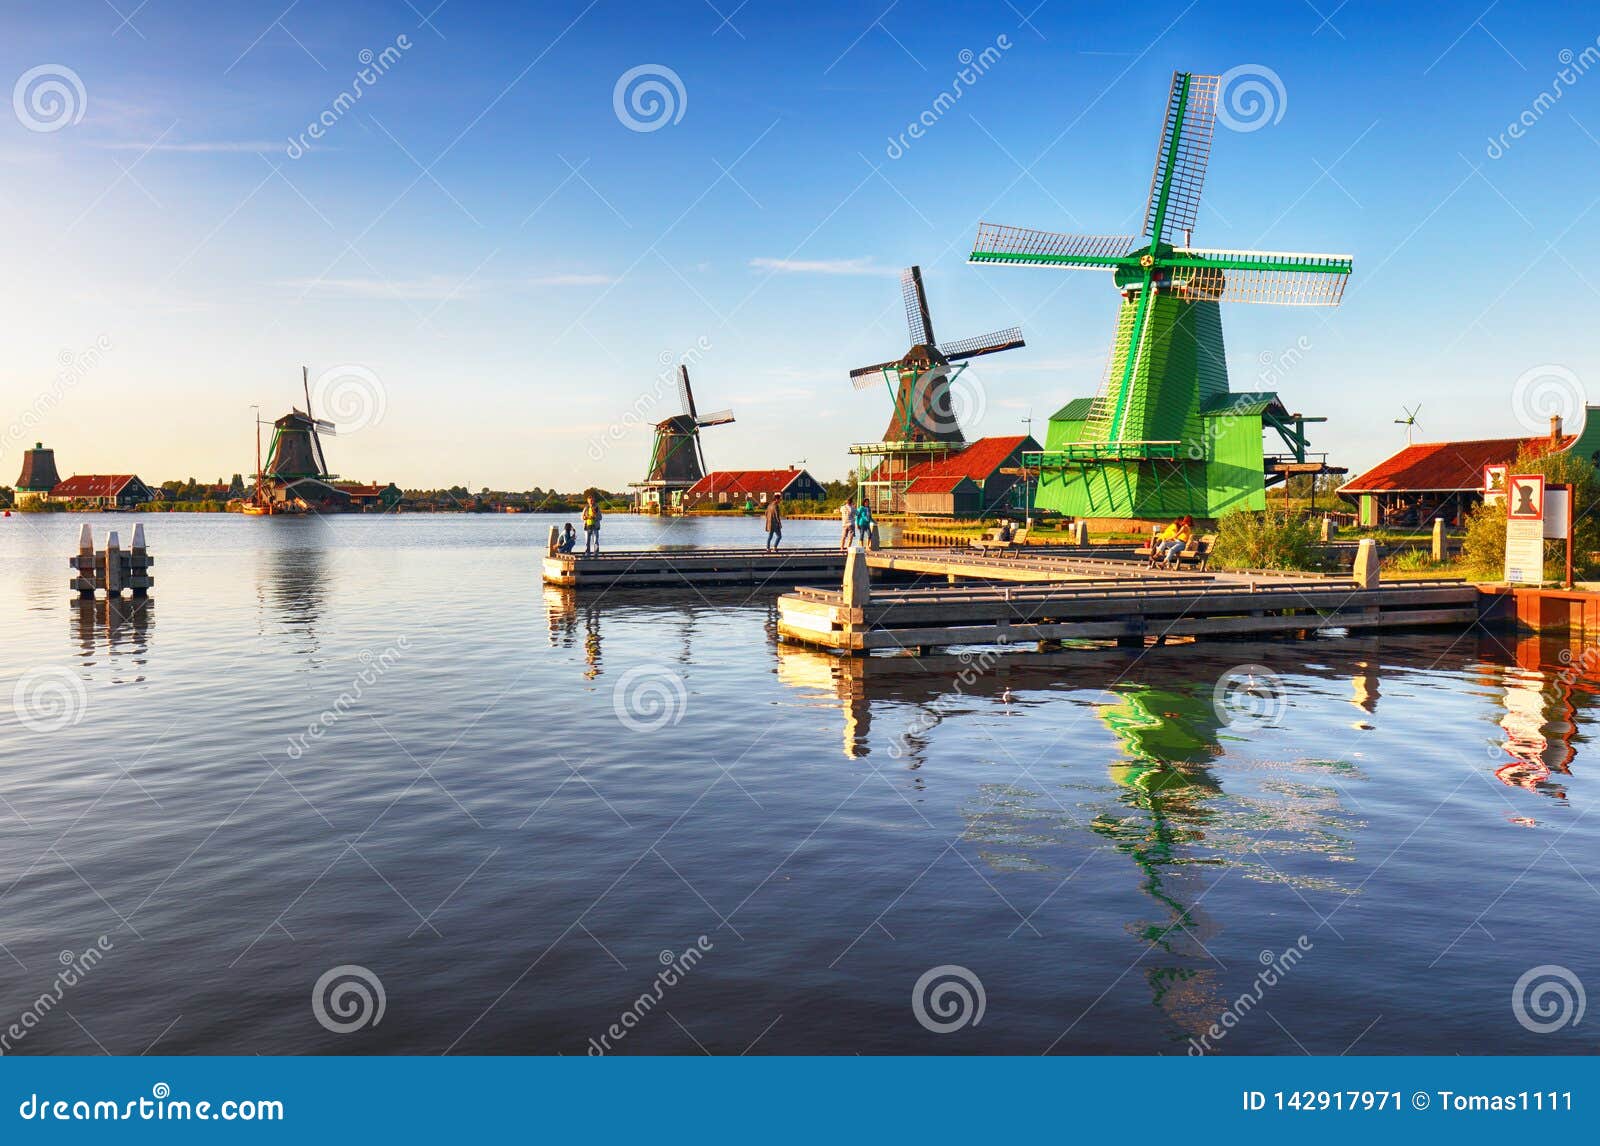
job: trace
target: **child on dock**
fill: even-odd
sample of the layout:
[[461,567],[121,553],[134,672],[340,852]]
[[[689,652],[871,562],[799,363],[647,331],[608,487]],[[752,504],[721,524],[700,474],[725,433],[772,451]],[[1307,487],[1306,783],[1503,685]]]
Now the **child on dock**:
[[847,497],[840,507],[840,516],[842,529],[841,544],[841,549],[848,550],[855,539],[855,506],[853,497]]
[[782,528],[781,505],[782,493],[774,493],[765,512],[764,519],[767,532],[766,548],[770,551],[777,548],[781,540]]
[[576,532],[572,524],[569,522],[564,524],[563,531],[557,545],[557,551],[561,553],[571,553],[575,549],[576,539]]
[[585,555],[598,555],[600,551],[600,532],[602,517],[601,509],[593,496],[588,496],[581,515],[586,537]]

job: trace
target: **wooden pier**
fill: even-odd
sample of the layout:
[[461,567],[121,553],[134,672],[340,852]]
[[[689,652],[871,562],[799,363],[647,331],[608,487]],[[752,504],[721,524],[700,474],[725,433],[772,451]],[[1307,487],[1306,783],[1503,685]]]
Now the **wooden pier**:
[[760,548],[701,548],[689,550],[646,550],[612,551],[589,557],[581,553],[549,553],[543,557],[543,581],[548,584],[578,590],[606,589],[616,587],[674,587],[712,585],[770,585],[775,589],[789,589],[802,582],[839,582],[845,568],[846,554],[838,548],[782,548],[774,551]]
[[1151,576],[1167,580],[1211,581],[1212,574],[1193,571],[1161,571],[1148,569],[1143,561],[1126,558],[1097,557],[1083,552],[1052,553],[1038,549],[985,550],[972,548],[919,549],[913,548],[866,550],[867,565],[873,570],[944,578],[951,581],[962,579],[1026,583],[1077,582],[1095,579]]
[[778,598],[780,639],[857,655],[880,650],[923,650],[960,645],[1038,645],[1047,649],[1069,640],[1099,640],[1139,646],[1172,638],[1310,633],[1325,628],[1359,629],[1472,624],[1479,616],[1479,594],[1475,585],[1434,581],[1392,582],[1364,590],[1348,579],[1244,581],[1133,577],[1024,585],[974,585],[865,589],[862,576],[847,575],[844,590],[802,588]]

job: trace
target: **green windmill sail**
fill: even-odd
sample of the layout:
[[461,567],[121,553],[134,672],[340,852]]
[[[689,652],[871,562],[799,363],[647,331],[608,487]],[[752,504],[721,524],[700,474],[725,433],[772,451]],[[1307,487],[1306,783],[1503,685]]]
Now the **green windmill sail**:
[[[1038,507],[1084,517],[1149,519],[1189,514],[1214,517],[1230,508],[1263,509],[1266,485],[1290,472],[1310,472],[1321,464],[1308,461],[1303,417],[1289,413],[1271,392],[1231,393],[1225,364],[1220,304],[1226,302],[1308,306],[1338,305],[1353,265],[1349,256],[1203,249],[1190,246],[1215,126],[1219,77],[1175,72],[1156,159],[1142,235],[1081,235],[981,224],[970,262],[1109,271],[1123,299],[1104,382],[1093,399],[1070,402],[1052,418],[1044,452],[1025,456],[1023,464],[1039,469]],[[1283,456],[1265,456],[1261,439],[1266,429],[1277,430],[1288,450]]]

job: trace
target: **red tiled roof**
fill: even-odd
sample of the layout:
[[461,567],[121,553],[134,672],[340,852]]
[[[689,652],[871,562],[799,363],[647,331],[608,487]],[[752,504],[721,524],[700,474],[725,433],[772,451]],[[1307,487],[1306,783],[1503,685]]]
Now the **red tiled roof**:
[[925,475],[914,479],[905,491],[906,495],[952,493],[963,480],[969,482],[973,480],[962,474],[952,475]]
[[727,493],[731,495],[783,493],[805,470],[791,468],[782,470],[716,471],[705,475],[689,489],[687,496],[699,497]]
[[[1373,493],[1411,491],[1453,491],[1476,490],[1483,488],[1483,470],[1486,465],[1512,463],[1525,445],[1543,452],[1551,446],[1549,437],[1531,437],[1414,444],[1404,448],[1377,466],[1340,486],[1339,493]],[[1576,435],[1562,438],[1559,448],[1565,449],[1576,440]]]
[[960,476],[969,477],[978,482],[986,481],[999,470],[1019,451],[1040,449],[1038,443],[1028,435],[1019,436],[985,437],[973,442],[964,449],[946,458],[921,463],[910,470],[908,476],[912,478]]
[[111,497],[116,495],[129,483],[136,480],[136,475],[128,474],[119,475],[76,475],[60,482],[50,490],[50,497],[90,498],[95,497]]

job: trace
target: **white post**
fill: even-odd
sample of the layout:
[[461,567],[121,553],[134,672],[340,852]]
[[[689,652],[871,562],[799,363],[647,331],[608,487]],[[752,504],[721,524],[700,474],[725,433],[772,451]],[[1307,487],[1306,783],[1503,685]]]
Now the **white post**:
[[551,525],[549,529],[547,541],[547,556],[553,556],[557,553],[559,544],[560,532],[559,526]]
[[94,572],[96,559],[91,525],[86,522],[81,525],[78,547],[78,555],[73,564],[77,575],[74,581],[76,592],[81,599],[93,600],[95,592]]
[[857,544],[851,546],[847,556],[842,585],[842,593],[846,607],[854,609],[864,607],[870,599],[870,573],[865,553],[861,546]]
[[109,532],[104,558],[105,562],[104,581],[108,598],[119,598],[122,590],[120,544],[117,530]]
[[1087,522],[1081,518],[1074,521],[1072,528],[1073,545],[1084,547],[1089,546],[1088,529]]
[[1375,539],[1364,538],[1359,541],[1353,572],[1353,578],[1358,589],[1374,589],[1378,587],[1380,578],[1379,563]]
[[1435,517],[1433,524],[1431,556],[1435,562],[1443,562],[1446,558],[1445,522],[1442,517]]

